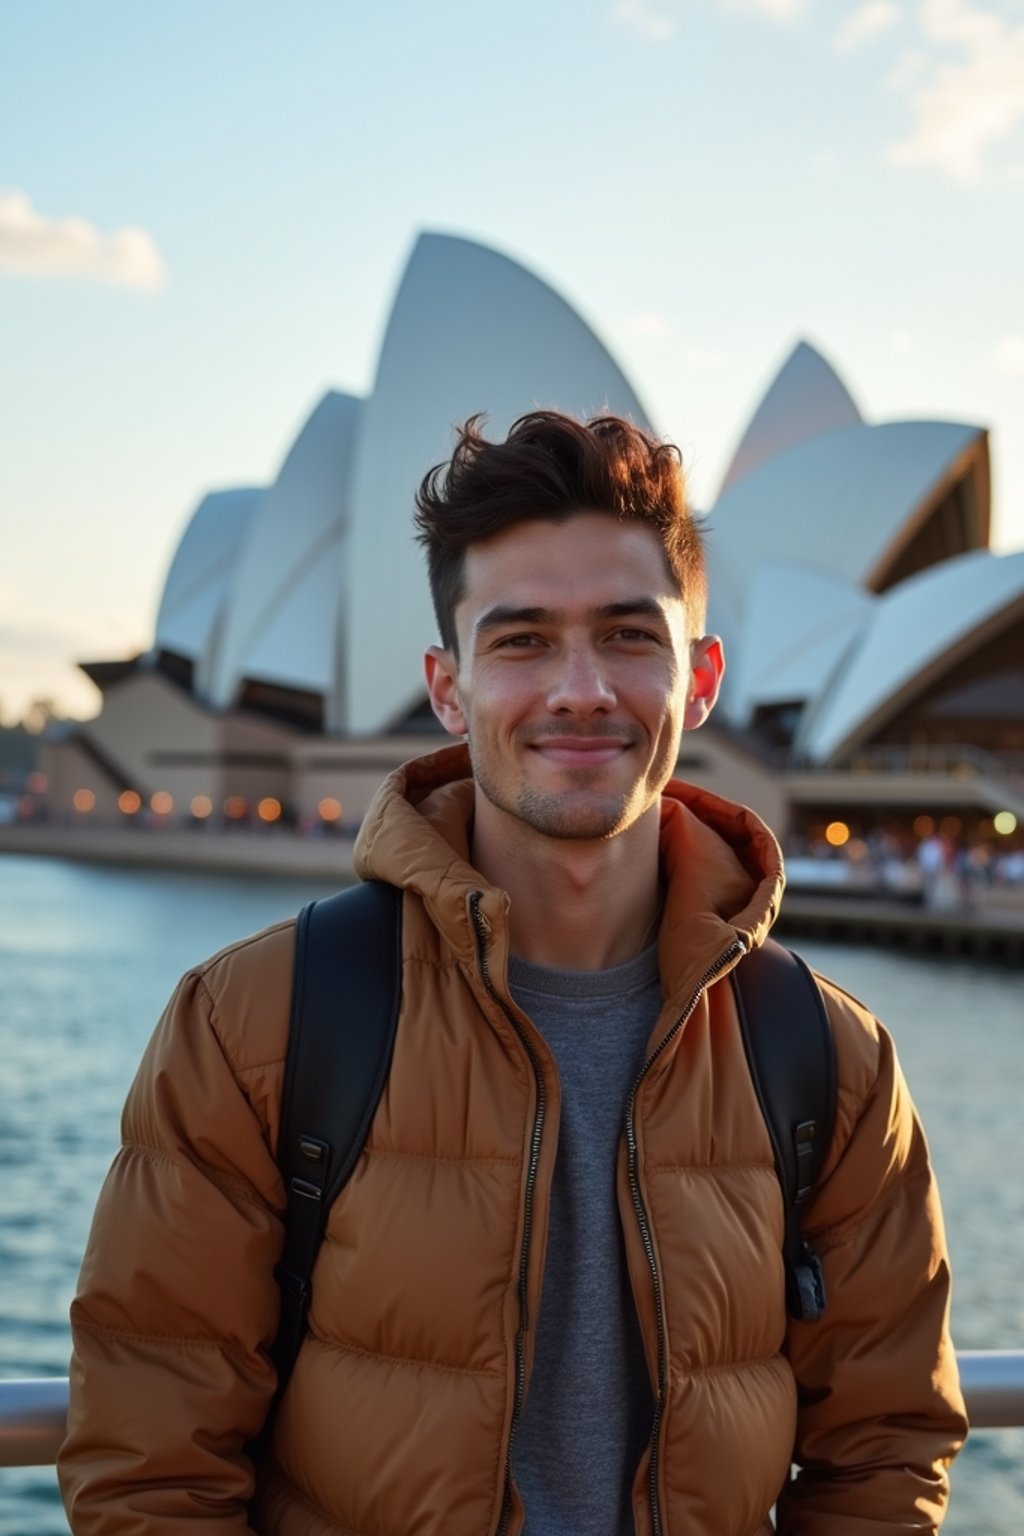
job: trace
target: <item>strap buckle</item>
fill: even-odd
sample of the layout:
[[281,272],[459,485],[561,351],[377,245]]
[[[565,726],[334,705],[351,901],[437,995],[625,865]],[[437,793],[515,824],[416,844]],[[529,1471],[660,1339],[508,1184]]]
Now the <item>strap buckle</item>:
[[787,1283],[787,1301],[788,1309],[794,1318],[801,1321],[812,1322],[819,1320],[826,1308],[826,1291],[820,1257],[814,1250],[805,1243],[801,1245],[800,1257],[788,1266]]
[[799,1204],[803,1202],[813,1193],[815,1173],[814,1164],[815,1142],[817,1126],[815,1120],[811,1119],[796,1125],[793,1132],[793,1140],[796,1159],[796,1199]]
[[275,1268],[275,1277],[282,1293],[295,1299],[304,1312],[308,1302],[311,1291],[311,1285],[299,1275],[287,1268],[282,1263]]

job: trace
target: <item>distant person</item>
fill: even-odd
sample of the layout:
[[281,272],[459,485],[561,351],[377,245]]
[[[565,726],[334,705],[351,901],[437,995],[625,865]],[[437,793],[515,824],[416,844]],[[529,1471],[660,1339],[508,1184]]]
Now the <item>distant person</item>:
[[182,979],[147,1052],[124,1112],[124,1145],[101,1195],[75,1304],[70,1429],[58,1466],[76,1536],[251,1532],[289,1536],[757,1536],[776,1527],[790,1536],[869,1536],[937,1530],[947,1502],[947,1468],[966,1430],[948,1327],[949,1267],[926,1144],[886,1032],[856,1000],[822,982],[837,1053],[838,1115],[805,1229],[821,1255],[828,1302],[818,1321],[793,1321],[785,1308],[780,1184],[742,1046],[728,971],[769,934],[784,882],[777,841],[751,811],[672,779],[683,733],[708,719],[723,675],[722,643],[705,632],[705,561],[675,451],[616,417],[587,422],[537,411],[492,443],[468,422],[452,455],[421,485],[417,512],[442,642],[426,651],[428,696],[445,730],[468,741],[408,764],[385,782],[359,833],[357,872],[403,888],[403,1000],[390,1075],[354,1174],[335,1203],[314,1276],[309,1328],[263,1456],[248,1455],[271,1405],[284,1189],[275,1158],[294,948],[293,923],[282,923],[199,965]]
[[918,846],[917,857],[923,880],[925,905],[934,911],[952,911],[963,905],[964,895],[961,876],[957,866],[957,849],[951,838],[943,833],[935,833],[925,837]]

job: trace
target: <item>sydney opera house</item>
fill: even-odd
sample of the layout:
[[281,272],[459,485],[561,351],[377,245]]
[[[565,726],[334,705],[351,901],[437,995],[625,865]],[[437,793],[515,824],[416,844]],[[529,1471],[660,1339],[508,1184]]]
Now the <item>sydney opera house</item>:
[[[426,467],[448,457],[453,423],[483,409],[496,435],[524,411],[543,404],[586,415],[609,409],[672,435],[671,424],[653,422],[608,350],[563,299],[518,264],[466,240],[427,234],[415,244],[389,318],[372,391],[366,399],[331,391],[317,404],[270,485],[213,491],[195,509],[168,570],[149,652],[131,659],[82,663],[103,694],[101,712],[48,747],[49,806],[55,814],[86,803],[98,821],[147,813],[212,821],[266,814],[308,826],[358,822],[382,773],[439,735],[422,691],[421,655],[435,633],[421,556],[411,534],[411,497]],[[998,556],[989,549],[990,489],[987,434],[980,426],[940,421],[867,422],[838,375],[816,350],[800,342],[775,379],[743,434],[708,517],[712,604],[709,626],[725,638],[730,671],[716,723],[685,741],[680,773],[752,803],[780,826],[805,830],[813,819],[864,809],[877,817],[932,812],[978,822],[1002,809],[1024,811],[1024,553]]]

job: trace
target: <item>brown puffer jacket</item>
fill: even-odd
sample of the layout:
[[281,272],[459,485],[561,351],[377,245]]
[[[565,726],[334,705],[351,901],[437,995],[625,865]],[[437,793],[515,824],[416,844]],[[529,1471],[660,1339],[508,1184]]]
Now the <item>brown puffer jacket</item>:
[[[508,996],[506,898],[469,867],[466,828],[472,791],[464,751],[455,747],[402,769],[382,790],[359,841],[360,873],[404,886],[404,998],[392,1071],[361,1160],[333,1209],[315,1271],[310,1326],[256,1488],[244,1446],[258,1431],[274,1386],[267,1350],[275,1332],[283,1188],[274,1159],[291,981],[293,926],[287,922],[230,948],[184,977],[151,1042],[125,1110],[123,1146],[101,1196],[75,1302],[70,1431],[58,1464],[65,1498],[77,1536],[259,1531],[275,1536],[517,1536],[525,1516],[508,1474],[510,1432],[532,1363],[532,1333],[521,1338],[520,1263],[525,1266],[527,1316],[537,1316],[559,1116],[559,1085],[546,1045]],[[663,800],[663,863],[670,886],[660,942],[665,1004],[651,1047],[666,1037],[635,1098],[635,1149],[619,1148],[618,1195],[630,1275],[658,1409],[656,1436],[634,1479],[635,1528],[644,1536],[749,1536],[769,1530],[772,1502],[787,1536],[869,1536],[936,1529],[946,1500],[946,1464],[966,1432],[947,1324],[949,1270],[927,1151],[887,1035],[854,1000],[826,987],[838,1052],[838,1123],[810,1220],[823,1254],[830,1303],[822,1322],[787,1326],[783,1297],[781,1199],[765,1125],[754,1098],[728,986],[707,985],[768,932],[782,889],[776,842],[750,812],[679,784]],[[793,1454],[805,1471],[779,1498]]]

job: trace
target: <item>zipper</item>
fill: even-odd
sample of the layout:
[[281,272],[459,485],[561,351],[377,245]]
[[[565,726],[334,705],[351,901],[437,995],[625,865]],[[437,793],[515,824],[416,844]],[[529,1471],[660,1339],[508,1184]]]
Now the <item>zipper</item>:
[[651,1233],[649,1219],[641,1190],[637,1165],[638,1155],[634,1116],[636,1095],[646,1075],[694,1012],[705,990],[732,961],[745,953],[746,945],[738,938],[703,975],[687,1007],[647,1059],[634,1082],[627,1101],[625,1117],[629,1184],[642,1242],[652,1276],[657,1326],[657,1392],[649,1446],[649,1499],[652,1523],[652,1536],[661,1536],[662,1529],[658,1498],[659,1440],[667,1381],[666,1336],[663,1290]]
[[470,894],[470,910],[476,938],[477,954],[482,980],[489,995],[505,1016],[525,1049],[534,1074],[537,1095],[524,1194],[524,1223],[518,1276],[519,1320],[515,1343],[515,1391],[505,1466],[503,1501],[497,1536],[506,1536],[511,1510],[512,1451],[520,1417],[525,1387],[525,1339],[529,1324],[528,1297],[528,1265],[533,1213],[533,1200],[546,1107],[546,1096],[543,1078],[534,1048],[517,1020],[499,995],[492,982],[487,951],[487,933],[480,907],[482,892],[476,891]]

